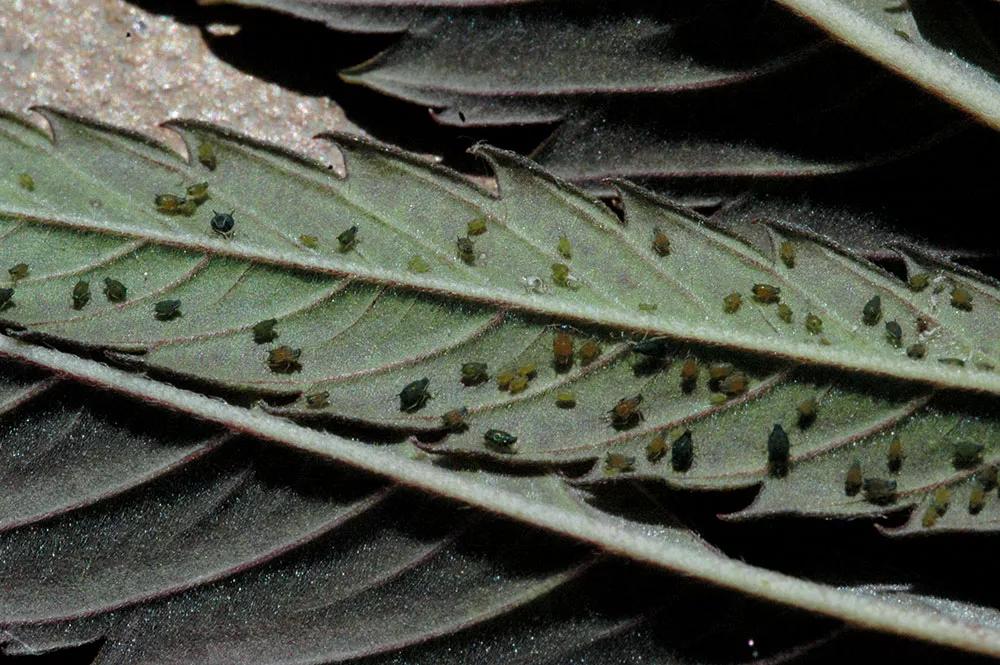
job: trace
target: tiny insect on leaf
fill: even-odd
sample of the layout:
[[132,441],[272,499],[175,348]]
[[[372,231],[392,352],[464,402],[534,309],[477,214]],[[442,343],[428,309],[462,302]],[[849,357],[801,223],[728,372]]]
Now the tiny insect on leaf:
[[680,436],[675,439],[671,445],[671,461],[673,470],[677,472],[684,472],[690,469],[693,462],[693,438],[692,434],[689,430],[685,430]]
[[986,502],[986,494],[987,490],[979,481],[974,479],[971,484],[970,489],[968,505],[968,513],[975,515],[982,511]]
[[460,432],[468,429],[468,425],[466,421],[469,412],[466,407],[460,407],[444,413],[441,417],[443,427],[452,432]]
[[719,384],[719,391],[730,397],[735,397],[745,393],[749,386],[749,378],[742,372],[735,372],[722,380]]
[[736,292],[732,292],[723,298],[723,311],[730,314],[735,313],[740,309],[742,302],[742,296]]
[[231,237],[235,228],[235,219],[232,211],[228,213],[221,213],[214,211],[210,223],[212,231],[219,235],[226,237]]
[[649,442],[646,447],[646,458],[651,463],[656,463],[665,456],[668,447],[664,436],[662,432],[658,432]]
[[301,349],[291,347],[286,345],[282,345],[268,352],[267,363],[272,372],[285,374],[300,371],[301,367],[299,360],[301,356]]
[[30,174],[25,173],[21,173],[18,177],[18,183],[21,188],[32,193],[35,189],[35,182],[33,178]]
[[766,304],[772,304],[780,301],[780,288],[768,284],[756,283],[752,288],[753,298],[758,302]]
[[476,219],[469,221],[467,225],[467,235],[471,237],[481,235],[487,232],[487,224],[485,218],[476,218]]
[[881,296],[875,294],[864,306],[862,312],[862,320],[865,325],[872,326],[876,325],[881,320],[882,314]]
[[604,467],[606,472],[611,473],[625,473],[634,471],[635,465],[635,457],[622,454],[609,452],[605,458],[605,463]]
[[572,365],[574,350],[574,341],[573,336],[565,332],[560,331],[556,333],[553,339],[553,362],[558,369],[566,369]]
[[568,260],[572,258],[572,246],[569,238],[564,235],[560,237],[560,238],[557,244],[557,251],[562,257]]
[[313,235],[300,235],[298,239],[300,243],[305,247],[311,249],[315,249],[319,246],[319,241],[317,237]]
[[508,389],[511,394],[518,394],[526,390],[529,384],[529,378],[526,376],[518,374],[513,377],[509,383]]
[[807,429],[814,423],[817,417],[818,405],[816,398],[811,397],[797,404],[798,426],[802,429]]
[[204,142],[199,144],[197,151],[197,157],[199,162],[212,172],[217,168],[217,158],[213,147],[210,143]]
[[2,311],[13,306],[13,296],[15,292],[14,288],[0,288],[0,311]]
[[642,394],[638,394],[633,397],[621,399],[608,413],[610,417],[611,424],[618,429],[626,429],[632,427],[644,418],[639,406],[643,399]]
[[651,357],[660,358],[666,356],[669,350],[669,344],[665,338],[651,338],[636,343],[631,347],[632,352]]
[[783,427],[779,424],[775,423],[768,438],[767,446],[769,469],[772,475],[777,476],[782,476],[787,475],[790,450],[790,441]]
[[119,303],[125,301],[127,296],[127,289],[123,283],[110,277],[105,277],[103,291],[107,299],[111,302]]
[[268,343],[278,337],[278,333],[274,329],[277,322],[275,318],[269,318],[261,321],[255,324],[252,329],[253,341],[258,344]]
[[14,265],[8,271],[11,279],[15,282],[25,278],[29,275],[30,271],[29,264],[21,262]]
[[163,300],[154,304],[154,316],[157,320],[164,321],[173,320],[181,315],[181,301],[176,299]]
[[823,328],[823,323],[821,318],[810,312],[807,315],[805,319],[805,329],[811,334],[815,335],[821,333]]
[[600,346],[595,340],[586,340],[581,345],[578,353],[579,361],[582,366],[587,366],[599,357],[602,351]]
[[906,352],[908,357],[917,360],[923,359],[926,356],[927,348],[925,344],[917,342],[912,344],[907,347]]
[[90,301],[91,295],[89,282],[84,280],[78,280],[74,286],[72,292],[72,296],[73,308],[77,310],[81,309]]
[[460,372],[460,379],[463,384],[467,386],[473,386],[481,384],[488,380],[488,364],[480,362],[467,362],[462,364]]
[[305,396],[305,401],[309,409],[320,409],[329,406],[329,391],[320,391],[318,392],[312,393]]
[[201,182],[188,186],[186,189],[186,193],[188,198],[198,204],[205,202],[209,197],[209,182]]
[[885,323],[885,336],[890,345],[896,348],[901,347],[903,333],[902,328],[898,322],[893,320]]
[[348,252],[355,247],[358,241],[358,226],[352,226],[337,235],[338,245],[338,250],[342,253]]
[[780,246],[779,253],[780,258],[787,268],[794,268],[796,260],[796,252],[795,247],[791,241],[783,241]]
[[516,370],[512,369],[506,369],[497,374],[496,379],[497,385],[500,390],[508,390],[512,381],[518,376]]
[[422,408],[431,397],[428,388],[430,380],[426,377],[407,384],[398,395],[400,402],[400,411],[407,412],[413,412]]
[[568,265],[561,263],[555,263],[551,265],[551,270],[553,283],[562,288],[576,288],[576,282],[570,273],[570,269]]
[[973,467],[981,462],[982,453],[985,447],[984,445],[973,441],[964,440],[956,443],[954,447],[953,462],[955,467],[960,469]]
[[484,440],[488,446],[501,452],[510,453],[515,452],[514,446],[518,439],[518,437],[503,430],[495,429],[489,429],[484,434]]
[[185,202],[185,198],[169,194],[159,194],[154,197],[154,204],[158,212],[166,214],[177,214],[181,212],[182,206]]
[[878,505],[884,505],[894,502],[896,497],[897,483],[893,480],[878,478],[865,478],[862,487],[865,499],[870,503]]
[[556,393],[556,404],[559,408],[568,409],[576,407],[576,397],[574,392],[567,390],[562,390]]
[[887,465],[890,472],[894,473],[898,473],[902,467],[905,455],[902,439],[896,436],[890,443],[887,453]]
[[431,267],[426,260],[419,256],[413,256],[409,261],[406,268],[411,272],[420,274],[430,272]]
[[916,292],[920,292],[926,289],[930,283],[930,275],[927,273],[916,273],[918,274],[911,275],[908,280],[908,285],[911,290]]
[[468,237],[457,237],[456,242],[457,255],[467,265],[474,265],[476,260],[476,254],[474,241]]
[[657,228],[654,232],[652,243],[652,248],[654,252],[660,256],[666,256],[670,254],[671,248],[671,244],[669,238],[661,229]]
[[844,483],[844,491],[847,496],[856,496],[861,489],[863,481],[862,468],[860,460],[854,459],[848,469]]
[[971,294],[965,287],[955,286],[951,292],[951,304],[954,308],[965,311],[971,311],[973,307],[973,299]]
[[793,312],[790,306],[785,303],[781,303],[778,305],[777,312],[778,316],[783,322],[787,323],[791,323],[793,316]]

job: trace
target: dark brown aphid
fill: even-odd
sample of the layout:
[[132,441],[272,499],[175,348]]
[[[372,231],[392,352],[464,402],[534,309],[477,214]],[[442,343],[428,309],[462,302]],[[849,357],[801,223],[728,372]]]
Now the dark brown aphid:
[[278,320],[271,318],[259,322],[253,326],[252,331],[253,339],[255,343],[260,344],[271,342],[278,337],[278,333],[274,329]]
[[986,497],[986,488],[977,480],[973,480],[971,484],[968,505],[968,512],[974,515],[979,513],[985,505]]
[[456,240],[457,255],[462,261],[468,265],[474,265],[476,258],[475,245],[473,240],[468,237],[458,237]]
[[966,311],[971,311],[973,307],[972,303],[973,299],[971,294],[965,287],[955,286],[951,292],[951,303],[954,308]]
[[798,426],[802,429],[806,429],[814,423],[817,417],[818,405],[816,398],[810,397],[797,405]]
[[907,356],[913,359],[923,359],[926,355],[927,349],[925,344],[917,342],[908,346],[906,350]]
[[697,380],[700,373],[700,368],[698,362],[693,358],[688,357],[682,365],[680,373],[681,379],[681,389],[687,393],[693,391],[696,386]]
[[154,304],[154,316],[157,320],[164,321],[169,321],[181,315],[180,307],[182,301],[175,299],[163,300]]
[[742,372],[735,372],[721,381],[719,385],[719,390],[731,398],[741,395],[747,391],[749,384],[749,378]]
[[882,319],[882,307],[880,295],[874,295],[864,306],[862,312],[862,320],[865,325],[874,326]]
[[752,291],[754,299],[760,303],[771,304],[776,303],[780,301],[780,288],[767,284],[758,283],[753,286]]
[[902,441],[900,437],[895,437],[890,443],[887,454],[887,465],[890,472],[894,473],[898,473],[901,468],[905,455]]
[[673,471],[684,472],[691,468],[693,460],[693,438],[690,430],[685,430],[678,438],[674,440],[671,446],[671,459]]
[[197,151],[197,157],[200,163],[213,172],[217,166],[217,160],[213,146],[208,143],[204,142],[199,144]]
[[895,500],[897,487],[896,481],[892,480],[877,478],[865,478],[862,487],[866,501],[873,504],[879,505],[883,505],[891,503]]
[[188,198],[198,204],[205,202],[209,197],[208,191],[209,187],[209,182],[202,182],[191,185],[186,188],[187,199]]
[[476,219],[469,221],[467,225],[467,235],[470,237],[478,236],[487,232],[486,218],[476,218]]
[[418,410],[424,406],[431,396],[428,390],[429,378],[425,377],[407,384],[398,395],[400,402],[400,411],[407,412],[413,412]]
[[448,430],[452,432],[460,432],[468,429],[468,425],[466,421],[468,414],[468,410],[465,406],[448,411],[441,416],[443,426]]
[[650,441],[646,447],[646,455],[648,462],[655,463],[662,459],[666,453],[667,449],[665,438],[662,432],[658,432]]
[[462,364],[461,369],[461,382],[467,386],[472,386],[481,384],[488,380],[488,367],[486,363],[478,362],[467,362]]
[[573,361],[574,347],[574,340],[572,335],[562,331],[558,331],[553,339],[553,358],[556,368],[563,370],[571,366]]
[[89,282],[84,280],[79,280],[74,286],[72,293],[73,308],[77,310],[81,309],[90,301],[91,295]]
[[723,299],[723,311],[730,314],[735,313],[740,309],[742,302],[742,298],[740,294],[736,292],[732,292]]
[[767,445],[769,469],[772,475],[780,477],[787,474],[789,461],[790,449],[790,442],[786,432],[780,424],[775,423],[768,439]]
[[117,303],[122,302],[127,298],[127,289],[121,282],[112,278],[106,277],[104,280],[104,286],[103,291],[108,301]]
[[298,362],[301,355],[301,349],[291,347],[286,345],[282,345],[268,352],[267,364],[273,373],[292,373],[301,370],[301,364]]
[[811,334],[815,335],[821,333],[823,328],[823,323],[821,318],[810,312],[807,315],[805,319],[805,329]]
[[789,268],[794,268],[796,259],[796,253],[794,245],[789,241],[785,241],[781,243],[779,251],[779,256],[783,263]]
[[652,246],[654,252],[660,256],[665,256],[670,253],[671,245],[668,237],[660,228],[656,228],[653,235]]
[[342,253],[348,252],[356,246],[357,242],[358,227],[355,225],[343,231],[337,236],[338,244],[338,250]]
[[990,491],[997,486],[998,472],[997,467],[993,465],[989,465],[977,472],[975,478],[983,487],[986,491]]
[[602,351],[600,346],[595,340],[586,340],[581,345],[578,352],[579,359],[582,366],[587,366],[599,357]]
[[154,204],[158,212],[166,214],[176,214],[181,212],[181,208],[185,201],[185,198],[169,194],[159,194],[154,197]]
[[35,187],[35,182],[33,178],[30,174],[25,173],[21,173],[18,177],[18,184],[25,190],[30,192],[34,191]]
[[609,452],[606,456],[605,461],[605,471],[609,473],[622,473],[634,471],[635,465],[635,457],[626,455],[619,453],[613,453]]
[[953,463],[956,468],[967,468],[975,466],[981,462],[981,458],[985,445],[967,440],[958,442],[954,446],[954,450]]
[[908,285],[910,289],[916,292],[920,292],[927,288],[930,282],[930,275],[925,272],[923,273],[918,273],[910,276],[908,280]]
[[779,317],[783,322],[787,323],[791,323],[793,315],[792,309],[788,305],[784,303],[780,303],[777,309],[777,313]]
[[305,395],[305,401],[308,408],[313,409],[319,409],[329,406],[329,391],[321,391]]
[[13,305],[12,299],[15,292],[14,288],[0,288],[0,311],[5,310]]
[[507,453],[511,453],[515,452],[514,446],[518,440],[517,436],[511,434],[505,431],[497,429],[489,429],[484,434],[484,439],[487,445],[501,452]]
[[20,262],[14,265],[8,271],[11,279],[15,282],[25,278],[29,275],[30,269],[27,263]]
[[639,406],[643,398],[640,393],[635,396],[630,398],[622,398],[608,413],[612,424],[615,428],[622,429],[632,427],[644,418]]
[[556,403],[557,407],[565,409],[575,408],[576,404],[576,394],[569,390],[562,390],[556,393]]
[[860,460],[854,459],[851,464],[845,477],[844,489],[847,496],[855,496],[861,489],[863,481],[862,469]]
[[885,327],[885,336],[890,345],[896,348],[901,347],[903,331],[900,325],[896,320],[886,322]]

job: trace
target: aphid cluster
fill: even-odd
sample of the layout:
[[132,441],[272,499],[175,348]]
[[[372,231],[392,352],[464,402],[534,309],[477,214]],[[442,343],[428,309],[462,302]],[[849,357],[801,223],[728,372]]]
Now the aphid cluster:
[[496,376],[496,380],[498,388],[509,392],[512,394],[517,394],[524,391],[529,385],[531,380],[537,376],[537,367],[535,363],[531,362],[525,362],[515,368],[509,368],[502,371]]
[[209,198],[209,185],[206,181],[187,186],[184,196],[167,193],[155,194],[154,199],[154,205],[157,211],[163,214],[190,216],[196,212],[199,206]]

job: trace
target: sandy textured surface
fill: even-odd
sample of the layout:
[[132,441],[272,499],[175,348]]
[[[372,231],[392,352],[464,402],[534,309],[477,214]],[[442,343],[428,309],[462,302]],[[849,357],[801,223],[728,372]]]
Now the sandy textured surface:
[[[53,105],[107,122],[149,133],[179,149],[177,137],[157,125],[166,119],[183,117],[205,120],[323,159],[337,161],[323,145],[309,138],[322,130],[354,130],[339,107],[329,99],[303,96],[245,74],[215,57],[206,45],[199,28],[178,23],[169,18],[148,13],[121,0],[0,0],[0,104],[4,109],[19,112],[36,103]],[[226,31],[225,25],[209,28]]]

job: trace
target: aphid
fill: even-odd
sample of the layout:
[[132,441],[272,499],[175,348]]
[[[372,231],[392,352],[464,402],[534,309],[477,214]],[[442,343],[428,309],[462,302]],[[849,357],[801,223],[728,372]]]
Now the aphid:
[[197,150],[197,157],[200,163],[210,170],[214,171],[217,166],[217,161],[214,149],[212,145],[206,142],[199,143]]
[[908,279],[908,285],[910,289],[916,292],[920,292],[927,288],[930,282],[930,275],[925,272],[911,275]]
[[201,204],[209,198],[208,190],[209,186],[209,182],[202,182],[200,183],[192,184],[186,188],[186,193],[188,198],[197,204]]
[[568,409],[569,408],[574,408],[576,404],[576,398],[574,392],[567,390],[562,390],[556,393],[556,405],[560,408]]
[[643,398],[641,394],[638,394],[633,397],[621,399],[608,413],[610,417],[611,423],[614,427],[619,429],[631,427],[644,419],[643,415],[639,407]]
[[555,263],[551,265],[552,278],[554,283],[558,286],[565,288],[577,288],[576,284],[576,280],[570,273],[570,267],[562,263]]
[[793,314],[791,307],[784,303],[780,303],[777,309],[777,313],[780,319],[786,323],[791,323]]
[[761,303],[770,304],[780,302],[780,288],[771,285],[758,283],[753,286],[752,291],[754,299]]
[[891,503],[895,500],[897,485],[896,481],[892,480],[877,478],[865,478],[862,487],[866,501],[873,504],[880,505]]
[[957,286],[951,290],[951,304],[954,308],[966,311],[972,311],[972,301],[973,299],[971,293],[963,287]]
[[775,423],[769,436],[767,444],[769,468],[772,475],[779,476],[783,476],[787,474],[790,449],[790,443],[786,432],[780,424]]
[[154,198],[154,204],[158,212],[169,214],[176,214],[180,212],[182,205],[185,201],[185,198],[169,194],[157,194]]
[[620,453],[613,453],[609,452],[606,456],[605,461],[605,471],[609,473],[622,473],[634,471],[635,465],[635,458],[632,456],[627,456]]
[[268,355],[267,362],[272,372],[279,373],[292,373],[301,369],[301,365],[298,361],[301,355],[301,349],[291,347],[286,345],[282,345],[274,349],[269,350]]
[[912,38],[909,33],[903,30],[899,29],[894,29],[893,31],[896,36],[903,40],[907,42],[912,42]]
[[815,421],[817,416],[818,402],[813,396],[798,404],[797,408],[798,422],[799,429],[806,429],[812,425]]
[[864,305],[862,313],[862,320],[865,325],[872,326],[876,325],[881,320],[882,314],[882,310],[881,299],[879,295],[875,295]]
[[747,391],[749,384],[749,378],[742,372],[735,372],[721,381],[719,385],[719,391],[730,397],[734,397],[742,394]]
[[33,177],[29,174],[25,173],[21,173],[18,177],[18,182],[20,186],[27,191],[32,192],[35,188],[35,183]]
[[887,462],[888,470],[893,473],[898,473],[901,468],[905,455],[902,441],[900,437],[895,437],[890,444],[887,453]]
[[693,358],[687,358],[682,365],[680,374],[681,378],[681,387],[684,392],[690,392],[695,388],[700,371],[699,363]]
[[631,348],[632,352],[655,358],[661,358],[667,355],[669,348],[668,341],[664,338],[660,337],[647,339],[636,343]]
[[77,310],[82,309],[90,300],[91,296],[89,282],[84,280],[79,280],[74,286],[72,292],[73,308]]
[[517,374],[528,379],[534,378],[537,374],[537,367],[535,363],[531,362],[524,362],[517,369]]
[[902,338],[903,332],[901,326],[896,320],[886,322],[885,327],[885,335],[887,340],[893,347],[898,348],[902,345]]
[[693,439],[690,430],[685,430],[680,436],[675,439],[671,445],[671,461],[673,470],[679,472],[684,472],[690,469],[693,459]]
[[978,472],[975,477],[975,480],[981,484],[986,491],[990,491],[997,486],[998,471],[996,466],[991,465],[985,467]]
[[947,365],[959,367],[965,367],[965,362],[962,358],[948,357],[941,357],[943,358],[938,358],[938,362]]
[[459,237],[456,239],[457,255],[462,261],[468,265],[475,265],[476,256],[474,241],[468,237]]
[[653,312],[657,310],[657,305],[652,303],[648,303],[640,302],[637,306],[640,311],[647,312]]
[[811,334],[815,335],[822,332],[823,324],[822,319],[810,312],[807,315],[805,319],[805,329]]
[[357,243],[357,239],[358,227],[355,225],[341,232],[337,237],[339,247],[338,250],[342,253],[350,251]]
[[940,516],[934,505],[928,505],[924,512],[921,522],[924,528],[930,528],[935,526]]
[[213,216],[210,222],[211,229],[216,233],[224,237],[229,238],[234,234],[235,220],[233,216],[234,210],[227,213],[220,213],[213,210]]
[[937,487],[934,493],[931,504],[941,517],[946,513],[950,503],[951,495],[951,491],[946,487]]
[[255,343],[260,344],[271,342],[278,337],[278,333],[274,330],[277,320],[272,318],[258,322],[253,326],[252,331],[253,339]]
[[928,331],[931,327],[931,323],[929,319],[923,316],[918,316],[916,319],[916,329],[918,333],[922,334]]
[[413,256],[409,261],[407,265],[408,270],[415,273],[426,273],[431,270],[431,266],[420,256]]
[[529,386],[529,378],[519,374],[514,376],[509,383],[508,389],[511,394],[517,394],[524,391]]
[[497,385],[500,390],[508,390],[513,379],[518,376],[515,370],[511,369],[505,369],[496,376]]
[[570,241],[567,236],[563,235],[560,238],[557,244],[557,251],[562,257],[568,260],[572,258],[572,246]]
[[154,306],[154,315],[156,319],[163,321],[171,320],[181,315],[180,307],[182,301],[175,299],[158,301]]
[[588,365],[598,358],[601,354],[601,347],[595,340],[586,340],[581,345],[578,352],[579,361],[582,366]]
[[488,380],[488,367],[486,363],[478,362],[467,362],[462,364],[461,369],[461,381],[464,385],[469,386],[478,385]]
[[724,394],[720,393],[713,393],[709,398],[709,402],[714,406],[720,406],[723,404],[725,404],[728,398]]
[[862,469],[860,460],[854,458],[845,476],[844,489],[846,496],[854,496],[860,491],[863,482]]
[[661,256],[665,256],[669,254],[671,249],[670,241],[668,237],[660,228],[655,228],[652,243],[652,248],[657,255]]
[[427,389],[429,384],[429,379],[425,377],[407,384],[398,395],[400,402],[400,411],[407,412],[413,412],[423,407],[430,398],[430,394]]
[[958,442],[954,445],[954,452],[953,463],[956,468],[968,468],[976,465],[981,462],[981,456],[985,446],[982,444],[967,440]]
[[30,269],[28,264],[22,262],[14,265],[8,271],[11,279],[16,282],[17,281],[25,278],[29,275]]
[[913,359],[923,359],[926,355],[927,349],[925,344],[917,342],[908,346],[906,350],[907,356]]
[[497,429],[489,429],[484,434],[484,439],[487,445],[496,449],[501,452],[510,453],[514,452],[513,448],[518,439],[517,436],[511,434],[505,431]]
[[477,236],[486,233],[487,229],[486,219],[481,217],[472,220],[467,223],[467,235],[471,237]]
[[441,415],[442,425],[451,432],[460,432],[469,428],[466,419],[469,410],[463,406],[449,411]]
[[779,250],[779,256],[784,264],[789,268],[795,268],[796,253],[794,245],[789,241],[785,241],[781,243]]
[[320,391],[318,392],[312,393],[305,396],[305,399],[307,407],[313,409],[319,409],[329,406],[329,391]]
[[12,298],[15,292],[14,288],[0,288],[0,311],[2,311],[12,306],[13,306]]
[[724,312],[729,314],[737,312],[739,310],[742,303],[742,298],[740,294],[736,292],[732,292],[723,298],[723,306]]
[[646,447],[646,457],[649,462],[655,463],[662,459],[666,453],[667,449],[666,441],[663,432],[658,432],[649,442]]
[[561,331],[556,333],[553,339],[553,356],[555,366],[559,369],[566,369],[572,365],[574,350],[574,339],[570,334]]
[[971,484],[968,506],[968,512],[974,515],[979,513],[985,505],[986,497],[986,488],[977,480],[973,480]]
[[177,209],[177,213],[188,217],[192,216],[197,210],[197,203],[190,199],[185,198]]
[[119,281],[112,278],[107,277],[103,279],[104,285],[103,291],[108,301],[117,303],[125,300],[127,296],[127,290],[124,284]]
[[317,249],[319,242],[317,237],[313,235],[300,235],[298,239],[301,244],[306,247],[310,249]]

